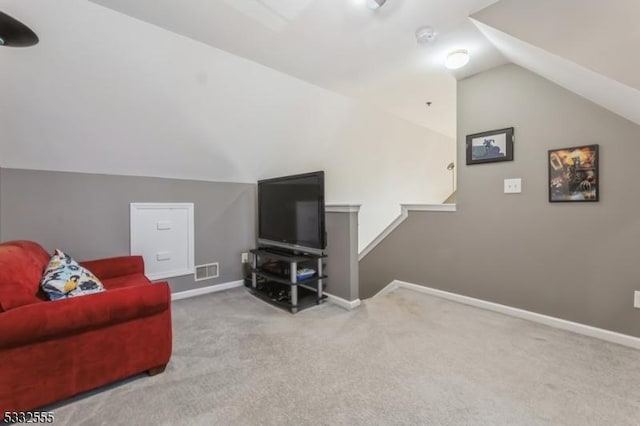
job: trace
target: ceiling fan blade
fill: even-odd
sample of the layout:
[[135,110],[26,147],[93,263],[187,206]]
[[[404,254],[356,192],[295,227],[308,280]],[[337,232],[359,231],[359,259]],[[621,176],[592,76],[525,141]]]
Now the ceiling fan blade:
[[37,44],[39,40],[37,36],[30,28],[8,15],[0,11],[0,46],[21,47],[31,46]]

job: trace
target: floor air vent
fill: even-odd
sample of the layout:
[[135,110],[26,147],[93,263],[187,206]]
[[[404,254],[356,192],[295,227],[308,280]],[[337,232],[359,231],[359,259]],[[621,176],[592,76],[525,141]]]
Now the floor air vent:
[[205,264],[196,266],[195,273],[195,281],[201,281],[215,278],[219,277],[219,263],[215,263]]

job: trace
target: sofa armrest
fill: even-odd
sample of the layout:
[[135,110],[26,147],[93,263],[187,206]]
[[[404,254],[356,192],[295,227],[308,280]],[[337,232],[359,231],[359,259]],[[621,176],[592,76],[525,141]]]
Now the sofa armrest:
[[142,256],[120,256],[122,257],[117,257],[88,261],[80,262],[81,266],[85,267],[101,280],[123,276],[137,274],[144,274],[144,262]]
[[0,349],[19,346],[30,343],[79,333],[134,319],[150,316],[170,309],[171,296],[167,281],[161,283],[108,290],[104,292],[60,300],[26,305],[0,313]]

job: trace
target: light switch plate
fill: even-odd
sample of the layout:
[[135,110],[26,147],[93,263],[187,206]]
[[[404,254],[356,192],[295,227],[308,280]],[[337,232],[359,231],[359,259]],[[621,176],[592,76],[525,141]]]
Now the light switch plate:
[[507,194],[521,193],[522,191],[522,179],[520,178],[516,178],[514,179],[505,179],[504,182],[504,193]]
[[640,291],[635,291],[634,303],[634,307],[640,309]]

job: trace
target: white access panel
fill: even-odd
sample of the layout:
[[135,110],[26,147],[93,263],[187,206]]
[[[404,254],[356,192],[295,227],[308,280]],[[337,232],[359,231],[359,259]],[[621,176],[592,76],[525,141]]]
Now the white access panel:
[[132,255],[142,255],[145,265],[145,275],[151,280],[156,280],[192,274],[194,273],[194,203],[130,203],[131,236],[130,249]]

